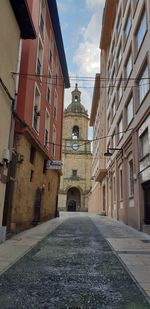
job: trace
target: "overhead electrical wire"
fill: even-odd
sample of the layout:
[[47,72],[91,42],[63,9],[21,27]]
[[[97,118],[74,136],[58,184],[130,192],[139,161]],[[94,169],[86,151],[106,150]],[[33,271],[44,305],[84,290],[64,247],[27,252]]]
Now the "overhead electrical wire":
[[[27,76],[32,76],[40,78],[40,77],[43,78],[62,79],[64,79],[63,76],[51,75],[52,76],[41,74],[27,73],[23,73],[11,72],[12,75],[26,76],[29,77]],[[101,81],[101,80],[104,81],[111,81],[113,80],[118,81],[123,80],[121,81],[126,80],[139,80],[139,78],[135,77],[137,78],[129,77],[131,78],[126,78],[126,77],[119,79],[121,78],[115,77],[113,78],[101,77],[102,76],[96,78]],[[95,77],[85,76],[69,76],[69,79],[85,81],[95,81]],[[140,78],[140,80],[150,80],[150,77],[142,77],[144,78]]]
[[[55,76],[41,75],[29,73],[28,74],[22,73],[11,72],[12,75],[18,75],[23,78],[25,78],[32,81],[35,81],[35,79],[30,77],[41,78],[54,79],[57,81],[58,79],[62,79],[64,78],[59,76],[53,75]],[[78,145],[81,147],[85,145],[93,142],[111,137],[115,135],[123,134],[129,131],[131,131],[135,129],[133,128],[120,132],[118,132],[112,135],[108,135],[89,140],[86,140],[86,142]],[[139,79],[137,78],[113,78],[108,78],[98,77],[99,81],[106,81],[110,82],[114,81],[114,82],[118,81],[122,83],[124,81],[128,82],[131,81],[139,81]],[[80,77],[78,76],[69,76],[69,79],[76,80],[80,81],[85,82],[85,81],[90,82],[94,81],[95,83],[95,77],[85,76]],[[96,87],[92,86],[78,86],[78,90],[80,88],[86,89],[84,88],[96,88],[100,89],[104,88],[118,88],[118,84],[117,86],[113,85],[110,85],[104,86],[101,85]],[[71,145],[67,145],[59,144],[51,142],[46,143],[61,147],[69,148],[73,147]],[[46,81],[45,82],[41,80],[40,79],[40,83],[44,83],[56,86],[63,86],[63,82],[62,84],[58,84],[57,82],[53,83]],[[140,87],[141,86],[148,85],[149,83],[148,81],[148,83],[126,86],[126,88]],[[140,80],[150,80],[150,77],[146,77],[148,78],[140,78]],[[125,88],[125,85],[124,85],[119,88]],[[79,141],[77,140],[71,140],[74,141]],[[69,88],[73,88],[75,87],[71,87]]]
[[[89,140],[87,140],[83,143],[82,144],[78,144],[79,148],[85,145],[92,143],[92,142],[108,138],[121,134],[123,134],[127,132],[135,130],[133,129],[135,128],[132,128],[122,131],[117,132],[111,135],[101,136],[101,137]],[[72,148],[72,145],[70,145],[60,144],[54,143],[49,141],[46,145],[46,147],[49,143],[50,144],[55,146],[64,147],[64,149],[68,148]],[[80,141],[77,139],[72,139],[72,144],[74,143],[78,143]]]
[[[119,88],[123,89],[126,88],[134,88],[143,86],[148,85],[150,84],[148,81],[147,83],[143,83],[134,85],[122,85],[119,87],[117,86],[119,85],[113,85],[101,86],[103,85],[97,86],[78,86],[78,89],[104,89],[115,88]],[[59,87],[61,87],[65,84],[56,83],[56,82],[54,83],[46,81],[39,80],[41,84],[45,84]],[[31,78],[26,75],[21,75],[22,78],[26,78],[26,79],[31,81],[35,81],[35,79],[33,78]],[[35,75],[35,77],[41,77],[43,76]],[[73,89],[74,89],[74,86],[69,87]],[[121,84],[123,80],[121,78]],[[130,81],[130,79],[129,79],[125,81]],[[47,77],[47,79],[51,79],[49,78]],[[142,79],[145,80],[145,78]]]

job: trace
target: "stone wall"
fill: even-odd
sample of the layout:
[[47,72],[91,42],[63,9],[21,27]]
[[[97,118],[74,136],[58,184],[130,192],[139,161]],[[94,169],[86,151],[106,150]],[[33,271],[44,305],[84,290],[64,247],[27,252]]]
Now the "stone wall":
[[[34,164],[30,164],[30,149],[31,145],[27,138],[23,135],[17,135],[17,152],[24,155],[24,161],[21,163],[17,163],[17,166],[15,182],[15,187],[13,197],[13,202],[11,222],[11,229],[14,230],[19,229],[19,230],[27,228],[32,226],[32,222],[34,218],[34,210],[35,196],[37,188],[40,188],[42,196],[41,208],[40,213],[40,222],[53,218],[55,216],[57,193],[58,195],[59,176],[57,171],[49,170],[43,173],[44,158],[40,151],[36,149]],[[31,172],[32,174],[32,180],[31,177]]]

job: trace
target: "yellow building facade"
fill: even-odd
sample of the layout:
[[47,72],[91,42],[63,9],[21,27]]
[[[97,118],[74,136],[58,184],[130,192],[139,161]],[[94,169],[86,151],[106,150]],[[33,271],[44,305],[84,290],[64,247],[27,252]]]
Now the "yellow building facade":
[[63,169],[62,167],[63,175],[61,178],[59,196],[58,200],[58,204],[59,210],[76,211],[87,211],[88,207],[88,195],[90,191],[91,185],[91,165],[92,161],[91,148],[91,144],[88,138],[88,126],[89,120],[87,112],[84,107],[81,103],[81,92],[78,90],[77,83],[75,89],[72,93],[72,101],[71,103],[64,112],[63,140],[62,157]]

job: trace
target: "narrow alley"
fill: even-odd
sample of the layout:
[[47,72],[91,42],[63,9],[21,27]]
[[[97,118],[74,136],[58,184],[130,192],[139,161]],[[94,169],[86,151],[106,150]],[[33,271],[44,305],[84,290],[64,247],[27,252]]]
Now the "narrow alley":
[[[122,264],[120,257],[124,258],[126,264],[125,257],[132,260],[131,254],[133,255],[137,264],[138,254],[149,259],[150,251],[149,236],[124,225],[111,219],[94,215],[80,214],[76,213],[68,214],[64,213],[61,217],[43,224],[16,236],[10,240],[6,241],[2,246],[6,246],[8,242],[18,241],[18,247],[22,242],[22,246],[28,242],[31,249],[16,263],[1,274],[0,283],[0,308],[20,309],[25,308],[34,308],[63,309],[67,308],[74,309],[89,308],[93,309],[112,308],[118,309],[123,308],[144,308],[142,309],[150,308],[148,301],[148,296],[129,274],[127,267]],[[46,226],[47,236],[43,231],[45,224],[51,226],[56,219],[56,227],[49,233]],[[39,242],[33,247],[32,242],[33,238],[34,229],[37,229],[35,235]],[[146,264],[145,258],[144,271],[147,266],[147,277],[150,272],[150,263]],[[4,253],[5,247],[0,252],[0,260],[5,259]],[[23,239],[27,232],[28,240]],[[9,255],[9,250],[7,247],[7,260]],[[119,238],[122,247],[119,248]],[[37,238],[41,234],[43,238]],[[134,265],[134,272],[136,269],[136,265]],[[38,235],[37,230],[40,229]],[[134,248],[132,241],[135,244]],[[138,271],[140,270],[138,265]]]

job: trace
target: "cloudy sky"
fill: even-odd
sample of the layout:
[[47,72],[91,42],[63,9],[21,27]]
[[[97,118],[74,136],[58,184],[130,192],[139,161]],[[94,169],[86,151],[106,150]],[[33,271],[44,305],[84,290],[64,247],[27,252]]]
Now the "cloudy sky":
[[[99,62],[100,52],[99,48],[100,36],[102,17],[105,0],[57,0],[59,14],[63,38],[67,61],[70,78],[71,85],[70,89],[66,91],[65,96],[65,108],[71,101],[71,92],[74,88],[76,81],[76,76],[78,81],[80,77],[92,77],[94,78],[96,73],[99,72]],[[90,83],[86,81],[83,82],[83,78],[77,83],[82,93],[82,103],[86,108],[90,114],[91,105],[94,82],[94,80]],[[86,87],[92,87],[90,88],[84,88]],[[74,79],[71,77],[75,77]]]

